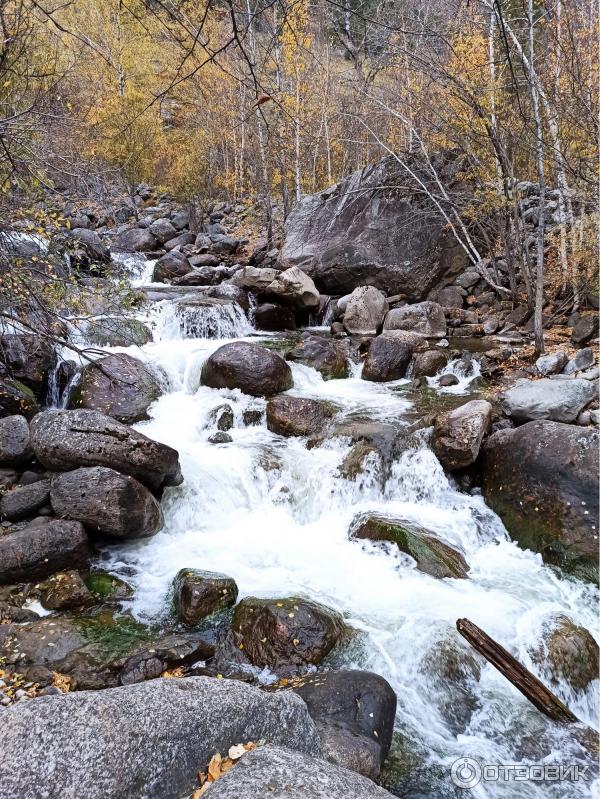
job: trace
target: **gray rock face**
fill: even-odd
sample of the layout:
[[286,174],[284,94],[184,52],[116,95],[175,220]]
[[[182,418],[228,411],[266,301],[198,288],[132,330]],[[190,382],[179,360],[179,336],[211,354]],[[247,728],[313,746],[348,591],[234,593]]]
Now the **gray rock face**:
[[320,748],[317,732],[304,703],[292,693],[269,694],[240,682],[202,678],[160,679],[136,685],[95,692],[78,692],[55,697],[46,697],[2,711],[3,756],[0,762],[0,795],[5,799],[88,799],[93,796],[111,799],[180,799],[198,787],[198,771],[205,769],[216,750],[224,753],[235,743],[264,739],[303,753],[319,754]]
[[346,769],[289,749],[272,746],[258,748],[241,758],[238,764],[211,786],[205,794],[212,799],[259,799],[267,796],[271,799],[391,799],[392,795],[369,779]]
[[90,555],[88,540],[85,530],[79,522],[44,519],[36,520],[24,528],[0,537],[0,584],[11,584],[19,581],[43,578],[60,569],[85,563]]
[[162,525],[162,517],[159,504],[147,488],[129,475],[124,475],[110,468],[100,466],[96,467],[82,468],[53,477],[50,494],[52,507],[58,516],[77,520],[84,524],[88,529],[119,538],[131,539],[150,536],[158,532]]
[[72,391],[70,404],[72,408],[83,408],[99,411],[124,423],[131,424],[147,418],[148,407],[160,396],[161,390],[157,379],[148,366],[127,354],[118,353],[89,364],[83,369],[78,385]]
[[371,672],[356,670],[326,671],[315,677],[307,676],[296,691],[306,703],[310,714],[317,725],[323,746],[324,757],[331,762],[376,780],[391,745],[397,702],[395,692],[384,678]]
[[355,289],[348,299],[344,314],[344,327],[350,334],[365,335],[376,335],[381,326],[389,308],[385,295],[377,289],[371,286],[362,286]]
[[75,240],[93,262],[107,263],[111,261],[109,248],[97,233],[86,228],[74,228],[71,232],[71,237]]
[[540,419],[571,423],[575,421],[580,412],[596,395],[596,388],[587,381],[578,379],[568,380],[554,380],[545,378],[537,381],[522,379],[500,395],[500,401],[504,411],[511,418],[523,422]]
[[302,308],[314,308],[319,306],[320,296],[312,279],[296,266],[278,273],[274,280],[267,286],[265,293],[279,298],[282,302]]
[[362,370],[362,379],[377,382],[385,382],[399,379],[405,376],[407,368],[410,363],[415,350],[422,340],[420,336],[403,331],[385,331],[371,342]]
[[288,360],[302,363],[319,371],[325,380],[346,378],[348,374],[348,367],[346,355],[339,342],[331,339],[309,334],[302,338],[300,342],[290,351],[285,355]]
[[280,356],[258,345],[245,342],[235,342],[221,347],[212,354],[203,365],[201,376],[201,384],[214,388],[238,388],[245,393],[255,396],[270,396],[291,389],[293,382],[290,366]]
[[150,252],[156,250],[159,245],[157,240],[148,229],[137,228],[133,228],[123,232],[116,237],[112,244],[112,249],[116,252]]
[[13,415],[0,419],[0,467],[18,464],[31,458],[33,454],[30,444],[29,424],[24,416],[18,415]]
[[555,353],[539,357],[536,362],[536,367],[539,373],[544,376],[560,373],[568,362],[568,356],[562,351],[557,351]]
[[180,248],[184,246],[194,244],[195,240],[195,236],[188,232],[183,232],[166,242],[164,246],[168,252],[175,250],[176,248]]
[[[391,294],[404,293],[414,300],[423,299],[452,266],[461,267],[467,258],[444,228],[444,223],[435,208],[424,198],[423,191],[394,158],[386,158],[377,164],[356,172],[337,185],[319,194],[302,198],[286,219],[285,238],[280,255],[281,262],[286,266],[298,266],[312,278],[321,291],[336,295],[345,294],[362,285],[372,285]],[[452,184],[459,163],[441,155],[436,160],[436,166]],[[431,183],[431,174],[416,155],[411,158],[411,169],[419,173],[426,183]]]
[[[525,547],[541,553],[545,562],[557,565],[590,581],[598,580],[598,450],[599,438],[597,430],[549,421],[533,421],[516,428],[495,432],[485,443],[481,462],[482,486],[485,500],[501,518],[512,538]],[[566,381],[555,381],[562,387]]]
[[48,480],[41,480],[28,485],[20,486],[2,496],[0,500],[0,516],[11,521],[16,521],[27,518],[49,502],[50,484]]
[[593,313],[578,318],[573,326],[571,337],[573,343],[580,346],[588,342],[593,338],[598,336],[599,323],[597,313]]
[[446,336],[446,320],[443,308],[437,303],[428,301],[392,309],[387,315],[384,322],[384,330],[404,330],[419,334],[423,336],[435,338],[442,338]]
[[492,407],[490,403],[484,400],[473,400],[441,416],[436,419],[431,443],[433,451],[444,468],[450,471],[454,471],[470,465],[477,459],[483,438],[491,430],[491,421]]
[[577,353],[575,357],[568,362],[563,370],[563,374],[572,375],[580,371],[590,368],[594,363],[594,355],[591,348],[584,348]]
[[37,458],[46,468],[59,471],[75,469],[84,466],[109,466],[123,473],[131,475],[154,490],[171,485],[179,485],[183,480],[180,469],[177,451],[166,445],[159,443],[97,411],[85,410],[62,411],[50,410],[37,415],[31,423],[32,446]]
[[437,350],[428,350],[423,352],[415,353],[413,361],[412,377],[418,377],[427,376],[432,377],[444,368],[448,361],[448,357],[443,351]]
[[48,373],[53,363],[53,351],[52,346],[44,337],[33,334],[5,334],[0,337],[0,362],[4,364],[9,375],[38,394],[44,389]]

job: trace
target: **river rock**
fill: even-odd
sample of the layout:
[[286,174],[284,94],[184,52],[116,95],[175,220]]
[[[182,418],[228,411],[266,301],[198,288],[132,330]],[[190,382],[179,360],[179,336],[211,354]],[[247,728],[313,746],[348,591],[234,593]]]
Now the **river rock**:
[[124,353],[119,353],[98,360],[86,366],[81,373],[80,381],[71,394],[70,407],[89,409],[99,411],[126,424],[131,424],[148,418],[147,409],[161,395],[161,388],[156,377],[146,364]]
[[182,569],[177,575],[174,581],[174,598],[176,611],[179,621],[188,626],[196,626],[200,621],[216,612],[223,610],[235,604],[238,594],[238,588],[234,580],[226,575],[194,569]]
[[43,578],[56,571],[85,563],[90,555],[88,540],[85,530],[79,522],[40,518],[25,527],[0,536],[0,584],[8,584],[20,581]]
[[491,428],[492,406],[485,400],[473,400],[436,418],[431,442],[432,450],[444,468],[449,471],[461,469],[475,462],[478,456],[481,444],[485,435],[489,433]]
[[45,337],[32,334],[5,334],[0,337],[0,363],[4,364],[6,371],[10,377],[28,387],[38,396],[45,390],[48,374],[54,363],[54,356],[52,344]]
[[94,598],[78,571],[71,570],[57,573],[38,586],[40,593],[40,601],[44,608],[51,610],[68,610],[94,604]]
[[70,235],[76,244],[85,254],[90,261],[94,263],[109,263],[111,259],[109,246],[103,240],[95,231],[85,228],[77,227],[71,230]]
[[[557,565],[593,582],[597,581],[598,559],[598,430],[550,421],[533,421],[513,429],[498,431],[488,438],[483,448],[481,463],[482,485],[485,500],[500,517],[512,538],[524,547],[540,553],[545,562]],[[561,387],[564,381],[557,381]]]
[[390,310],[385,318],[383,326],[384,330],[406,330],[426,337],[439,338],[445,337],[447,330],[444,310],[438,303],[427,301],[411,305],[407,305]]
[[462,554],[454,548],[416,525],[397,519],[376,515],[358,516],[352,523],[349,532],[349,538],[374,541],[386,541],[395,543],[401,551],[411,556],[415,561],[418,570],[437,578],[467,578],[469,568]]
[[130,539],[151,536],[160,530],[163,521],[159,504],[149,490],[134,478],[103,466],[77,469],[54,477],[51,486],[50,497],[53,509],[59,517],[79,520],[88,529],[118,538]]
[[30,440],[29,425],[26,418],[21,415],[12,415],[0,419],[0,467],[10,466],[20,464],[31,459],[33,452],[30,445]]
[[579,316],[572,328],[571,340],[575,345],[580,346],[585,344],[598,335],[599,325],[598,314],[595,312],[587,315]]
[[576,692],[585,691],[593,681],[598,679],[600,671],[600,654],[598,645],[588,630],[575,624],[563,614],[552,620],[551,624],[547,625],[541,644],[531,654],[532,659],[543,667],[545,673],[550,674],[550,685],[557,686],[564,681]]
[[244,289],[259,293],[264,293],[267,288],[274,282],[280,272],[276,269],[251,266],[246,266],[235,273],[231,281],[235,285]]
[[306,436],[320,432],[326,422],[334,414],[334,409],[330,404],[311,399],[293,397],[286,395],[281,395],[269,401],[266,412],[267,426],[271,432],[284,436]]
[[39,406],[33,391],[27,386],[20,382],[11,378],[0,378],[0,418],[15,415],[22,415],[30,420],[39,410]]
[[409,364],[416,348],[423,340],[411,333],[391,331],[382,333],[371,341],[364,363],[361,377],[365,380],[379,382],[385,382],[399,379],[405,376]]
[[179,278],[183,278],[192,272],[192,267],[186,256],[180,252],[176,251],[167,253],[159,258],[154,265],[153,282],[167,282]]
[[164,244],[177,236],[179,231],[172,223],[172,222],[165,218],[160,218],[151,223],[148,229],[151,234],[157,239],[160,244]]
[[177,451],[166,445],[159,443],[97,411],[83,410],[64,411],[50,410],[37,415],[31,424],[32,447],[39,462],[48,469],[59,471],[69,470],[84,466],[109,466],[121,472],[131,475],[157,492],[164,486],[180,485],[183,480]]
[[581,379],[563,380],[555,380],[544,378],[536,381],[521,379],[499,396],[500,403],[506,415],[518,422],[525,422],[538,419],[544,419],[560,422],[575,422],[579,414],[594,398],[597,392],[595,386],[589,382]]
[[152,340],[152,332],[145,324],[136,319],[115,317],[104,317],[88,321],[84,327],[84,334],[88,342],[93,345],[115,347],[142,346]]
[[[342,295],[353,291],[357,286],[371,285],[390,294],[404,294],[414,300],[422,300],[453,266],[458,271],[468,260],[444,222],[419,185],[395,158],[386,158],[376,164],[354,173],[337,185],[319,194],[302,197],[286,219],[284,242],[279,257],[284,266],[298,266],[312,278],[321,291],[334,295]],[[436,154],[436,168],[452,185],[457,178],[455,155]],[[431,181],[431,172],[418,153],[409,157],[412,171],[427,183]]]
[[387,422],[371,421],[365,421],[357,419],[348,418],[332,426],[327,437],[340,437],[349,439],[354,444],[364,442],[376,450],[381,456],[382,462],[387,465],[391,464],[397,453],[397,448],[399,437],[399,431],[397,427]]
[[[348,769],[283,748],[268,745],[257,748],[241,758],[238,764],[212,785],[207,794],[212,799],[256,799],[264,797],[275,799],[392,799],[392,795],[367,778]],[[15,799],[11,796],[6,799]]]
[[158,679],[145,683],[98,692],[78,692],[56,697],[45,697],[3,711],[3,758],[0,764],[0,794],[5,799],[22,799],[39,795],[39,785],[47,786],[46,799],[88,799],[93,796],[109,799],[138,799],[142,796],[176,799],[189,795],[198,785],[198,772],[204,769],[216,751],[226,753],[233,743],[264,740],[289,747],[298,758],[300,752],[318,755],[320,751],[318,735],[304,703],[292,693],[268,693],[240,682],[193,677],[181,679]]
[[283,358],[267,349],[256,344],[238,341],[220,347],[207,359],[202,368],[201,384],[214,388],[240,389],[244,393],[254,396],[270,396],[290,389],[293,384],[291,369]]
[[339,342],[328,338],[308,334],[302,338],[298,344],[290,351],[286,353],[287,360],[303,363],[319,371],[325,380],[345,378],[349,375],[346,354]]
[[346,630],[342,616],[335,611],[319,603],[295,597],[276,599],[258,599],[254,597],[246,597],[235,608],[231,629],[234,643],[254,666],[267,666],[277,673],[286,673],[319,664],[338,642]]
[[384,294],[373,286],[360,286],[353,291],[347,301],[343,322],[345,328],[350,334],[363,335],[376,335],[380,328],[389,309],[388,303]]
[[448,358],[447,354],[439,350],[427,350],[423,352],[418,352],[414,354],[412,364],[412,376],[416,378],[419,377],[433,377],[445,367],[448,362]]
[[272,303],[261,303],[256,308],[254,312],[254,322],[257,330],[273,331],[296,330],[296,324],[293,309]]
[[595,360],[593,352],[591,348],[584,348],[577,353],[565,366],[562,373],[566,375],[572,375],[578,372],[588,369],[594,365]]
[[344,479],[351,480],[355,480],[361,475],[370,471],[381,476],[383,469],[383,458],[379,450],[373,445],[365,441],[358,441],[346,456],[339,467],[339,473]]
[[158,249],[159,245],[157,240],[148,229],[138,228],[131,228],[119,234],[112,242],[112,250],[116,252],[151,252]]
[[376,780],[390,748],[394,726],[397,701],[395,692],[384,678],[371,672],[357,670],[327,671],[314,676],[305,677],[300,685],[293,688],[306,703],[310,714],[317,726],[323,747],[323,756],[331,762]]
[[546,376],[560,373],[568,362],[568,357],[564,351],[558,351],[557,352],[539,357],[536,362],[536,367],[538,371],[542,376]]
[[319,307],[320,295],[311,278],[295,266],[276,274],[275,278],[265,289],[265,294],[277,296],[282,302],[304,309]]
[[4,518],[10,521],[17,521],[31,516],[39,509],[48,504],[50,493],[50,482],[47,480],[41,480],[31,484],[19,486],[3,495],[0,499],[0,517]]

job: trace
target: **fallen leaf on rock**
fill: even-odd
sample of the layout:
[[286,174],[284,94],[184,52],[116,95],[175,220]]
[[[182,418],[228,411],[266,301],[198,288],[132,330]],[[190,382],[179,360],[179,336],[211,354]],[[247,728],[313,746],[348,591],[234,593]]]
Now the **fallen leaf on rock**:
[[71,690],[71,678],[67,675],[57,672],[52,672],[53,676],[52,685],[60,690],[61,692],[66,693]]

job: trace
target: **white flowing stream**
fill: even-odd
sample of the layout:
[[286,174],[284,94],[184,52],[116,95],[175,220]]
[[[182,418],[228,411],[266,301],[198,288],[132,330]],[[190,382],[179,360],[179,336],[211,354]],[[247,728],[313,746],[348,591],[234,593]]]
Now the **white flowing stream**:
[[[111,548],[103,554],[109,569],[125,575],[136,591],[130,609],[140,619],[153,621],[165,613],[172,579],[181,567],[200,568],[233,576],[241,596],[306,596],[338,610],[360,634],[352,650],[338,654],[335,663],[377,671],[389,681],[399,697],[395,751],[403,752],[399,796],[468,796],[450,782],[450,764],[466,755],[487,764],[582,763],[581,750],[570,736],[545,720],[494,668],[482,662],[480,680],[468,683],[464,695],[448,693],[448,685],[433,677],[427,664],[440,641],[456,637],[455,620],[464,616],[475,622],[548,683],[548,673],[531,659],[530,651],[539,644],[542,626],[559,613],[591,631],[597,639],[597,594],[592,587],[572,579],[562,579],[543,565],[539,556],[512,543],[499,519],[479,495],[462,492],[445,473],[427,445],[427,437],[397,460],[383,488],[376,467],[353,482],[340,477],[337,469],[352,445],[339,438],[308,450],[305,439],[283,438],[268,432],[263,415],[261,423],[246,427],[241,416],[246,409],[265,409],[265,402],[234,391],[210,389],[199,385],[202,363],[220,345],[251,333],[244,314],[225,314],[217,339],[183,337],[165,299],[149,313],[155,322],[154,341],[142,347],[118,348],[165,370],[169,388],[150,409],[150,420],[135,426],[143,433],[178,450],[185,480],[180,488],[169,489],[163,498],[164,528],[153,538]],[[417,571],[411,559],[392,548],[348,539],[348,530],[355,515],[372,510],[417,523],[462,551],[470,567],[469,579],[436,579]],[[316,370],[293,363],[294,395],[331,400],[339,407],[339,419],[354,415],[405,426],[411,405],[403,388],[407,380],[383,385],[360,380],[359,369],[347,380],[324,381]],[[475,797],[568,797],[593,795],[589,782],[518,782],[501,780],[482,782],[470,792]],[[565,683],[554,690],[585,723],[597,726],[599,680],[586,693],[574,694]],[[206,440],[217,430],[212,412],[226,401],[234,410],[233,443],[214,445]],[[473,375],[462,374],[452,393],[464,392]],[[131,282],[147,283],[151,269]]]

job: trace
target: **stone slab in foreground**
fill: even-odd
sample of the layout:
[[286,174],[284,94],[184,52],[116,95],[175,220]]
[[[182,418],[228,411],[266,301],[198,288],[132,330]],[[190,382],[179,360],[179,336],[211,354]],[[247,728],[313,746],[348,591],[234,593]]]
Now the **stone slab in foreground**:
[[186,796],[198,787],[198,772],[205,769],[214,752],[225,752],[234,743],[263,740],[309,754],[320,754],[320,743],[316,729],[303,701],[292,693],[267,693],[239,682],[197,677],[180,679],[158,679],[132,686],[39,698],[1,711],[0,720],[0,796],[5,799],[174,799]]

